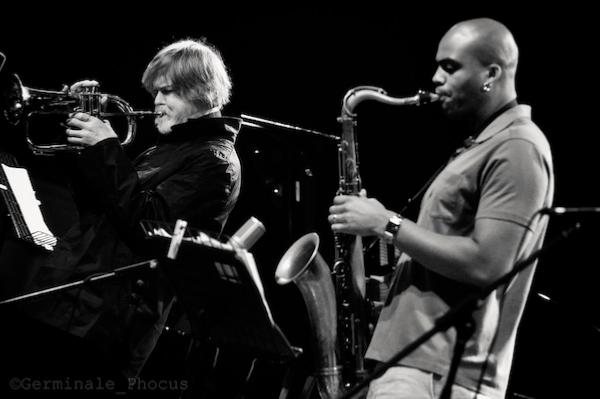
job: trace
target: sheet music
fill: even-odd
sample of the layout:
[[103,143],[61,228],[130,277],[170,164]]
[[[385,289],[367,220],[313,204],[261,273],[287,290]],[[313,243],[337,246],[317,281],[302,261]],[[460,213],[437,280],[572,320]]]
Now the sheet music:
[[2,164],[2,166],[10,191],[14,196],[26,225],[29,230],[30,236],[34,243],[43,247],[51,251],[57,242],[56,238],[45,223],[39,207],[40,203],[35,196],[35,192],[31,184],[27,170],[23,168],[13,167]]

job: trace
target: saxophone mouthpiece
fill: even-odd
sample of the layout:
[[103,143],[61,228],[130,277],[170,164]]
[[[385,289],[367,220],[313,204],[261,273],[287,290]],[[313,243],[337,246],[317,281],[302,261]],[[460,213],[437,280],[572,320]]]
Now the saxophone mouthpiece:
[[438,101],[441,97],[437,94],[423,90],[419,90],[417,95],[419,100],[417,105],[420,105],[432,103]]

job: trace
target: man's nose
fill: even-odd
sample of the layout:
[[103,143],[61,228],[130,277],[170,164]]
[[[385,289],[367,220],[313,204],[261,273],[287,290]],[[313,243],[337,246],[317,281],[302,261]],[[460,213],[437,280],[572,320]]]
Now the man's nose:
[[445,80],[444,76],[444,72],[442,68],[440,67],[438,67],[432,78],[432,82],[433,82],[435,86],[439,86],[443,84]]
[[164,95],[159,91],[158,91],[155,97],[154,102],[155,105],[164,104]]

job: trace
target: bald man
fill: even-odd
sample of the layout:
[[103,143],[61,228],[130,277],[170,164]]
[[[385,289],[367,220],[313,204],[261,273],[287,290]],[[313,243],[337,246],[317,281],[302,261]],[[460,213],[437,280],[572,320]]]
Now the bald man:
[[[467,295],[493,282],[542,245],[548,221],[534,216],[539,209],[551,206],[553,194],[553,171],[550,147],[544,135],[530,118],[530,106],[517,104],[515,77],[518,60],[518,49],[511,33],[504,25],[494,20],[482,18],[461,22],[453,26],[441,39],[436,56],[437,68],[433,78],[442,109],[448,118],[458,121],[469,139],[451,158],[426,191],[416,223],[388,209],[375,199],[364,196],[337,196],[330,210],[329,221],[333,231],[364,236],[377,236],[400,249],[403,253],[396,268],[393,283],[365,357],[383,363],[432,328],[436,320]],[[468,337],[455,377],[448,386],[453,398],[505,398],[512,360],[516,333],[534,273],[534,265],[518,275],[509,286],[502,286],[484,300],[473,314],[475,331]],[[438,398],[445,387],[456,342],[456,328],[451,328],[434,336],[370,385],[368,398]]]

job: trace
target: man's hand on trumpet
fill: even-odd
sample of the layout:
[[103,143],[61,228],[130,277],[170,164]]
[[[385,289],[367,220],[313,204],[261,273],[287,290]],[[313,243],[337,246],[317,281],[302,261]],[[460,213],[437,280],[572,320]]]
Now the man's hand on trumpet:
[[[67,141],[71,144],[82,146],[84,147],[91,146],[105,139],[118,137],[107,120],[102,120],[83,112],[69,113],[69,118],[66,122],[66,125],[72,128],[66,129]],[[70,88],[70,92],[74,94],[82,94],[87,88],[96,87],[100,84],[94,80],[85,80],[74,83]],[[102,98],[100,103],[106,102],[106,98]]]
[[69,91],[70,93],[77,94],[82,92],[91,87],[98,87],[100,83],[94,80],[83,80],[77,82],[70,86]]
[[105,139],[118,137],[107,120],[103,121],[98,118],[82,112],[79,112],[68,115],[71,117],[65,123],[72,128],[66,129],[67,139],[70,144],[78,145],[86,147],[91,146]]

